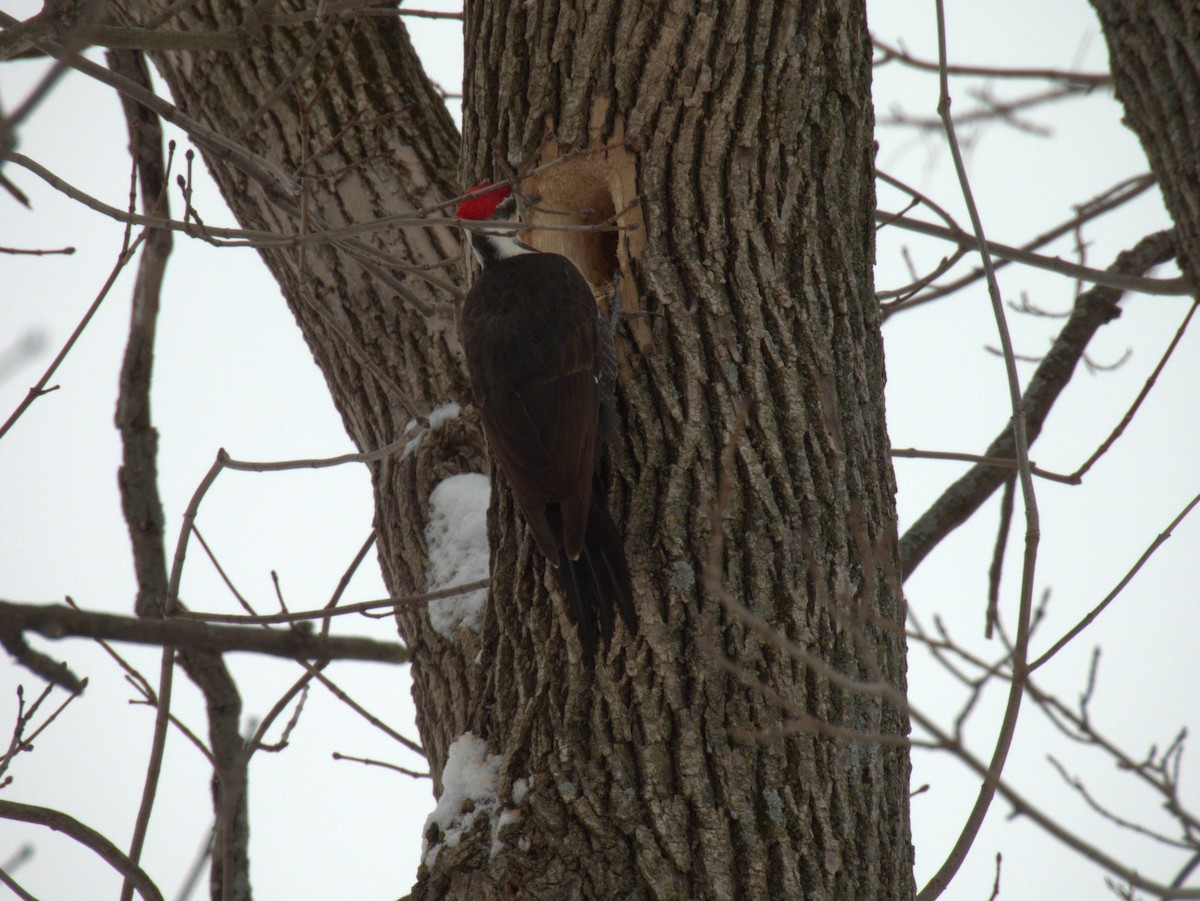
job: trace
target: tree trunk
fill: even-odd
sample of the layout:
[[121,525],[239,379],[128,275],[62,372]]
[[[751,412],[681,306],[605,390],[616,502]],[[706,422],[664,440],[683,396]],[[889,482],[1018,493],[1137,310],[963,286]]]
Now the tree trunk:
[[[629,552],[642,627],[635,639],[619,626],[613,648],[589,670],[548,572],[502,483],[492,493],[493,586],[479,635],[464,628],[453,642],[436,636],[422,609],[399,617],[411,650],[420,728],[433,773],[441,775],[450,743],[469,729],[499,758],[498,807],[452,844],[434,831],[414,898],[874,898],[912,895],[907,750],[884,741],[906,735],[907,719],[875,697],[840,688],[727,613],[705,583],[723,453],[732,461],[715,572],[722,589],[800,646],[850,677],[905,687],[892,476],[883,413],[883,356],[871,276],[874,210],[870,50],[861,3],[653,3],[595,0],[587,10],[550,1],[474,3],[468,8],[465,153],[457,174],[458,141],[398,22],[365,16],[355,25],[261,24],[238,3],[212,1],[185,8],[168,27],[192,30],[248,28],[247,52],[154,56],[181,108],[220,134],[234,137],[276,87],[296,78],[240,138],[286,171],[305,171],[308,218],[332,225],[360,222],[454,196],[459,181],[495,179],[505,163],[549,162],[574,150],[594,149],[522,182],[567,224],[617,218],[635,231],[533,232],[535,244],[569,253],[598,288],[621,270],[623,306],[658,313],[623,330],[618,429],[609,441],[611,500]],[[361,263],[361,249],[263,250],[324,374],[353,441],[366,450],[400,437],[409,417],[358,355],[368,354],[421,410],[468,397],[447,297],[412,272],[390,287]],[[429,435],[416,453],[374,467],[381,560],[389,590],[402,595],[424,587],[424,532],[430,488],[448,473],[486,468],[478,431],[466,417]],[[294,234],[303,224],[225,158],[204,156],[242,225]],[[364,240],[418,265],[456,254],[458,238],[440,228],[376,232]],[[799,713],[806,725],[781,738],[756,733],[787,728]],[[326,319],[354,336],[353,352]],[[861,734],[862,742],[833,737],[837,729]],[[299,64],[317,40],[313,65]]]
[[[151,56],[181,109],[217,133],[235,139],[288,173],[298,173],[303,195],[292,198],[296,207],[305,204],[311,232],[320,220],[333,228],[417,209],[457,195],[459,137],[438,90],[427,80],[400,20],[376,17],[329,21],[323,28],[307,20],[278,26],[264,24],[244,0],[214,0],[191,5],[171,17],[166,29],[192,32],[244,30],[248,48],[230,53],[156,53]],[[326,244],[308,248],[302,261],[295,249],[263,249],[259,252],[274,275],[324,376],[350,437],[362,451],[380,448],[400,438],[412,418],[362,359],[366,354],[423,414],[446,401],[466,401],[468,391],[454,319],[455,290],[463,288],[467,269],[460,265],[426,271],[388,270],[389,281],[368,270],[362,252]],[[430,490],[442,479],[458,471],[487,471],[482,433],[476,424],[458,419],[424,437],[418,452],[372,465],[379,557],[388,589],[397,596],[423,591],[426,583],[424,534]],[[446,744],[465,727],[466,680],[478,648],[448,643],[431,631],[425,609],[400,614],[401,630],[414,655],[413,675],[423,695],[433,700],[420,708],[420,726],[435,774],[445,758]],[[201,147],[205,162],[242,227],[295,235],[304,229],[300,216],[273,203],[268,191],[226,156]],[[462,250],[454,228],[392,228],[361,236],[365,243],[416,267],[453,262]],[[171,4],[113,3],[117,13],[130,23],[148,21]],[[280,3],[271,8],[281,18],[312,4]],[[356,347],[350,348],[328,320],[352,337]],[[451,287],[441,291],[429,278]]]
[[1180,266],[1194,293],[1200,291],[1200,165],[1200,7],[1192,0],[1091,0],[1105,33],[1117,95],[1125,108],[1125,123],[1136,132],[1149,160],[1178,233]]
[[[904,642],[893,632],[858,625],[857,603],[889,623],[901,623],[891,469],[883,413],[883,360],[871,276],[874,210],[869,45],[862,8],[838,4],[668,4],[607,0],[581,13],[569,3],[477,3],[468,5],[464,183],[501,176],[493,148],[513,167],[593,149],[522,183],[526,194],[541,196],[542,222],[597,222],[612,214],[633,232],[532,232],[533,243],[570,254],[597,285],[622,272],[622,305],[662,315],[637,322],[625,352],[618,433],[610,440],[612,499],[630,554],[643,627],[636,641],[620,630],[612,653],[591,673],[582,664],[562,604],[528,588],[550,584],[528,534],[514,527],[506,491],[494,521],[494,601],[482,644],[488,686],[470,725],[502,759],[499,797],[517,812],[512,824],[440,851],[414,898],[801,898],[907,897],[912,893],[907,752],[875,743],[837,741],[810,729],[785,739],[756,741],[745,734],[783,725],[772,691],[821,722],[871,735],[904,735],[906,719],[872,699],[838,690],[725,615],[701,583],[714,536],[710,520],[725,448],[734,445],[720,575],[731,594],[783,633],[849,674],[904,685]],[[721,655],[769,688],[760,692],[717,664]],[[735,429],[741,403],[750,403],[745,432]]]
[[[317,26],[310,21],[278,26],[266,25],[243,0],[215,0],[188,5],[172,15],[163,30],[193,33],[244,30],[247,47],[228,53],[167,52],[150,54],[180,109],[217,134],[232,138],[289,173],[298,173],[304,194],[290,198],[295,208],[305,204],[311,232],[319,220],[336,227],[412,210],[456,195],[460,139],[439,92],[427,80],[400,20],[369,17]],[[455,294],[436,289],[424,276],[430,275],[453,288],[465,284],[464,265],[417,274],[389,269],[390,281],[367,270],[362,254],[319,244],[300,255],[293,248],[261,250],[324,376],[350,437],[361,450],[378,449],[400,438],[412,418],[362,360],[366,354],[422,413],[450,400],[466,401],[467,386],[453,316]],[[442,479],[458,471],[487,471],[482,432],[471,422],[456,420],[424,437],[419,452],[372,465],[380,564],[389,590],[399,597],[425,590],[425,528],[430,490]],[[421,699],[418,722],[433,773],[440,774],[448,743],[465,728],[474,648],[469,633],[457,645],[438,638],[423,607],[399,614],[400,631],[413,653],[412,673]],[[301,216],[273,202],[269,189],[237,167],[235,159],[200,146],[206,164],[242,227],[294,235],[304,230]],[[459,235],[451,228],[390,229],[362,237],[363,242],[417,266],[453,261],[460,252]],[[174,4],[114,1],[108,9],[127,24],[148,22]],[[313,4],[276,3],[269,10],[280,18]],[[214,869],[211,895],[221,898],[220,874]],[[356,342],[353,350],[329,322],[330,318]],[[433,305],[433,315],[420,313],[416,303]]]

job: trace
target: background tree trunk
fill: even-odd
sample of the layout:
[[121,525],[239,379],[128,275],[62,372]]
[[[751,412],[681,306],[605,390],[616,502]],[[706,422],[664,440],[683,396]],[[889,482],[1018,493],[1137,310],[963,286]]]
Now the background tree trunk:
[[[570,897],[609,898],[905,897],[912,894],[907,751],[884,743],[843,741],[811,729],[761,742],[748,734],[785,724],[778,699],[832,727],[894,738],[908,733],[906,718],[874,698],[839,689],[723,612],[703,583],[723,451],[734,445],[719,578],[735,599],[847,675],[904,686],[905,642],[885,624],[902,624],[891,469],[883,413],[883,357],[871,276],[874,209],[869,45],[861,3],[664,4],[596,0],[585,15],[564,3],[481,2],[468,8],[465,156],[439,98],[421,72],[400,23],[364,16],[354,27],[259,24],[239,3],[203,2],[178,14],[169,28],[247,30],[252,44],[242,53],[155,55],[180,107],[222,135],[234,136],[287,171],[323,176],[305,181],[308,214],[336,226],[403,211],[457,194],[457,183],[501,175],[492,147],[509,163],[548,161],[575,149],[609,146],[525,182],[568,222],[596,221],[611,213],[638,230],[533,239],[571,254],[597,286],[623,270],[622,304],[662,314],[633,324],[635,340],[624,344],[619,429],[611,442],[611,498],[630,556],[643,628],[635,641],[620,628],[611,653],[587,670],[560,599],[548,596],[549,575],[502,485],[492,508],[493,587],[480,636],[463,629],[454,643],[434,635],[422,610],[399,617],[412,653],[419,724],[434,776],[441,776],[449,744],[469,728],[503,758],[498,794],[516,816],[477,826],[421,869],[416,898]],[[448,298],[415,274],[396,272],[405,293],[436,308],[426,316],[344,249],[264,250],[357,446],[374,449],[400,436],[409,417],[325,319],[336,320],[422,411],[467,395]],[[429,490],[444,475],[486,468],[479,431],[466,418],[429,436],[417,453],[374,467],[381,564],[390,590],[400,595],[424,587],[424,528]],[[205,154],[224,195],[244,226],[295,233],[303,223],[220,155]],[[364,240],[414,263],[436,263],[458,252],[457,236],[437,228],[376,233]],[[123,4],[123,15],[145,21],[142,4]],[[749,403],[745,430],[734,428],[742,402]],[[261,116],[254,110],[292,79]],[[313,65],[299,65],[316,41]]]
[[1200,291],[1200,143],[1200,8],[1191,0],[1092,0],[1106,38],[1117,95],[1125,109],[1125,122],[1139,137],[1178,233],[1180,266],[1194,291]]
[[[319,26],[310,21],[280,26],[264,25],[242,0],[197,3],[174,15],[165,28],[196,32],[246,30],[248,48],[232,53],[151,53],[181,110],[301,179],[309,216],[335,227],[408,211],[457,195],[459,136],[438,90],[427,80],[400,19],[366,17]],[[295,249],[261,251],[321,369],[352,441],[364,452],[398,440],[411,418],[362,361],[367,354],[424,413],[447,401],[466,402],[468,389],[454,321],[454,294],[439,290],[420,274],[393,271],[406,295],[367,271],[360,256],[325,244],[307,249],[302,270]],[[442,479],[459,471],[487,471],[482,433],[476,424],[458,419],[425,437],[418,453],[372,465],[379,557],[388,589],[397,597],[423,591],[426,584],[424,531],[430,490]],[[418,723],[436,780],[449,742],[465,728],[470,693],[466,686],[477,649],[466,631],[458,645],[437,637],[423,608],[399,615],[401,633],[413,652],[413,675],[421,699]],[[242,227],[292,234],[302,231],[301,218],[278,207],[264,188],[223,155],[205,151],[204,160]],[[420,267],[440,263],[460,254],[459,234],[448,228],[395,229],[363,236],[365,242]],[[114,11],[128,23],[148,21],[170,5],[114,2]],[[457,266],[428,273],[453,287],[465,284],[466,268]],[[303,3],[279,3],[272,10],[281,17],[309,7]],[[325,319],[331,316],[357,343],[353,351]],[[435,308],[425,316],[407,297]]]

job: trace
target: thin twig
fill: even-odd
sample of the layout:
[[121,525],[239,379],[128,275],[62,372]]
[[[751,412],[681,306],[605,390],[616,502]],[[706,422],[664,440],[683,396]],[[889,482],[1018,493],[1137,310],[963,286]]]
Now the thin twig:
[[1070,774],[1066,768],[1058,759],[1051,755],[1047,759],[1066,784],[1078,794],[1088,806],[1102,818],[1109,821],[1115,825],[1179,850],[1194,850],[1194,843],[1173,839],[1118,815],[1109,810],[1094,797],[1080,778]]
[[310,66],[332,32],[335,23],[329,21],[317,33],[308,47],[285,78],[280,82],[246,118],[234,132],[232,136],[234,140],[242,140],[262,115],[268,111],[293,88],[303,71]]
[[192,529],[195,536],[218,575],[242,608],[251,616],[255,615],[254,608],[234,585],[217,558],[214,552],[197,526],[194,523]]
[[30,894],[26,891],[2,868],[0,868],[0,882],[10,889],[21,901],[39,901],[36,897]]
[[76,252],[76,248],[69,246],[68,247],[52,249],[40,248],[24,248],[0,247],[0,253],[12,255],[28,255],[32,256],[55,255],[72,255]]
[[1124,589],[1161,545],[1171,537],[1173,532],[1200,502],[1200,493],[1190,501],[1161,533],[1152,541],[1133,566],[1103,600],[1092,609],[1083,619],[1051,646],[1051,648],[1030,664],[1028,671],[1033,672],[1049,660],[1093,622]]
[[[1017,118],[1016,113],[1071,97],[1087,96],[1090,92],[1089,88],[1065,84],[1009,101],[999,101],[982,94],[975,94],[981,105],[956,117],[962,124],[999,119],[1022,130],[1048,137],[1048,130]],[[888,116],[882,116],[876,119],[877,126],[908,126],[932,131],[943,125],[940,117],[921,118],[908,116],[900,111]]]
[[[357,702],[347,693],[320,671],[314,671],[313,676],[336,697],[370,724],[388,736],[416,753],[425,756],[426,752],[422,746],[398,732]],[[308,669],[315,669],[308,662],[298,661]]]
[[[1185,279],[1181,277],[1168,279],[1148,278],[1131,276],[1109,270],[1101,271],[1056,257],[1050,257],[988,240],[985,246],[990,255],[1075,278],[1091,284],[1156,296],[1191,296],[1191,292]],[[878,210],[874,215],[877,222],[888,221],[897,227],[946,240],[958,246],[968,246],[976,250],[978,245],[973,236],[966,233],[957,233],[945,227]],[[910,307],[921,299],[916,298],[905,305]]]
[[[1121,291],[1097,285],[1078,297],[1071,315],[1025,388],[1023,412],[1028,436],[1036,438],[1063,390],[1070,381],[1087,345],[1101,327],[1118,316]],[[1008,474],[998,467],[977,464],[950,486],[903,534],[900,546],[903,569],[906,579],[938,543],[975,512],[1005,481]],[[1129,250],[1119,254],[1110,269],[1122,272],[1142,272],[1172,257],[1175,252],[1174,234],[1169,230],[1146,236]],[[1015,458],[1012,427],[1005,425],[983,455],[989,458]]]
[[461,595],[487,588],[491,582],[487,578],[418,594],[367,601],[331,608],[325,607],[312,610],[262,615],[244,615],[180,611],[171,619],[185,622],[260,625],[292,623],[308,620],[318,620],[375,610],[423,604],[432,601]]
[[[161,652],[160,675],[154,729],[141,798],[130,844],[129,860],[136,867],[143,849],[156,796],[164,756],[166,737],[170,722],[170,701],[172,696],[175,660],[175,647],[169,644],[163,644]],[[121,895],[121,901],[129,901],[136,886],[130,873],[126,873]]]
[[[415,227],[480,229],[480,224],[432,213],[458,200],[444,201],[419,209],[335,227],[322,226],[306,232],[280,233],[248,229],[207,226],[201,228],[192,222],[133,213],[111,206],[79,189],[26,155],[11,151],[3,158],[34,174],[60,193],[116,221],[182,232],[219,247],[289,248],[330,244],[373,258],[397,270],[415,273],[428,272],[429,265],[410,266],[402,259],[376,247],[348,240],[357,236],[401,228]],[[594,224],[521,226],[522,230],[576,232],[611,232],[632,230],[634,225]],[[298,216],[298,209],[289,204],[284,211]],[[439,287],[449,291],[449,283],[439,283]],[[918,230],[919,224],[905,226]]]
[[[21,712],[14,727],[14,732],[9,748],[0,759],[0,776],[4,773],[15,755],[24,751],[32,750],[34,741],[50,726],[72,701],[80,695],[87,684],[87,680],[83,679],[80,692],[69,693],[59,706],[29,735],[24,735],[24,729],[32,719],[43,700],[49,696],[53,689],[53,684],[47,685],[41,694],[28,711]],[[20,702],[23,707],[22,689],[19,685],[17,692]]]
[[211,857],[213,850],[215,825],[209,828],[201,847],[187,873],[175,897],[177,901],[189,901],[205,870],[205,866]]
[[[331,610],[337,607],[351,580],[371,549],[376,544],[377,532],[373,527],[370,533],[342,575],[330,599],[325,606],[325,610]],[[331,626],[331,618],[327,617],[322,621],[321,630],[322,637],[327,637]]]
[[334,751],[331,758],[337,761],[343,760],[360,763],[369,766],[376,766],[386,768],[417,779],[431,779],[431,774],[427,772],[417,772],[401,766],[383,761],[347,755]]
[[[0,116],[0,156],[15,144],[13,136],[18,125],[37,107],[89,43],[86,33],[104,13],[104,3],[100,0],[88,0],[74,5],[72,19],[66,29],[57,35],[61,41],[61,54],[39,82],[9,116]],[[0,59],[7,59],[26,50],[41,37],[50,34],[55,24],[63,23],[65,11],[53,8],[50,16],[38,15],[23,23],[0,11],[0,23],[5,29],[0,35],[0,45],[4,50]]]
[[[83,57],[71,58],[62,45],[52,40],[37,40],[34,45],[52,57],[65,62],[82,73],[115,89],[123,95],[131,98],[187,132],[194,140],[213,149],[271,192],[286,198],[295,195],[295,185],[279,167],[265,158],[253,154],[241,144],[222,135],[203,125],[151,91]],[[0,10],[0,24],[9,27],[18,21]]]
[[[1112,73],[1086,73],[1061,69],[948,65],[944,68],[948,74],[975,77],[1043,80],[1060,81],[1087,87],[1112,86]],[[920,59],[911,55],[902,45],[893,48],[872,34],[872,45],[882,54],[882,58],[875,61],[876,66],[895,60],[915,69],[935,73],[940,73],[939,63]]]
[[[306,670],[306,675],[302,677],[284,697],[289,698],[298,690],[304,690],[311,679],[316,678],[340,700],[370,723],[411,749],[423,755],[424,751],[421,746],[392,729],[361,706],[322,672],[329,659],[323,659],[315,666],[300,657],[295,661]],[[334,607],[351,577],[374,542],[375,534],[374,529],[344,574],[331,600],[321,612],[324,616],[321,637],[327,637],[331,616],[344,612]],[[317,618],[319,614],[307,617],[289,612],[285,608],[283,613],[267,617],[252,616],[239,618],[244,621],[257,621],[264,625],[266,620],[296,622],[300,617]],[[226,584],[245,607],[250,608],[230,580],[226,577]],[[245,767],[244,751],[239,751],[235,767],[240,773]],[[280,708],[277,703],[277,711],[266,719],[267,724],[277,716]],[[216,560],[210,552],[214,564],[224,574]],[[265,733],[265,729],[260,725],[259,736]],[[248,747],[255,747],[253,740]],[[475,590],[463,588],[459,591]],[[197,530],[197,537],[203,541]],[[296,630],[296,634],[306,634]]]
[[1000,513],[992,559],[988,576],[988,600],[985,621],[985,638],[991,640],[998,617],[1000,591],[1005,554],[1014,510],[1014,493],[1015,480],[1011,478],[1006,481],[1001,501]]
[[1130,407],[1115,428],[1090,457],[1070,477],[1081,481],[1083,477],[1093,466],[1113,445],[1123,433],[1146,398],[1181,340],[1200,304],[1194,303],[1189,309],[1167,348]]
[[1012,415],[1011,425],[1015,455],[1018,461],[1017,474],[1025,509],[1026,531],[1016,639],[1011,664],[1013,675],[1004,716],[996,737],[993,753],[975,803],[952,849],[936,873],[918,895],[918,901],[932,901],[942,894],[967,856],[994,798],[1014,735],[1027,674],[1027,656],[1035,569],[1040,530],[1036,497],[1028,453],[1028,442],[1020,383],[1004,309],[981,220],[967,176],[951,115],[943,0],[936,0],[940,93],[938,108],[987,278],[988,290],[1004,355]]
[[[1030,252],[1076,230],[1085,223],[1122,206],[1154,186],[1158,182],[1152,174],[1143,174],[1120,182],[1075,208],[1077,213],[1071,218],[1053,227],[1021,245],[1019,250]],[[913,297],[900,299],[882,305],[885,320],[891,315],[947,296],[984,277],[983,268],[976,268],[971,272],[947,284],[931,288]],[[995,264],[996,270],[1007,265],[1009,261],[1001,260]]]
[[17,407],[0,428],[0,439],[4,436],[30,405],[41,396],[57,389],[57,386],[46,388],[46,384],[71,350],[105,299],[121,273],[134,256],[138,248],[148,235],[144,229],[119,257],[108,277],[90,306],[59,352],[35,385],[29,389],[26,397]]
[[[355,637],[322,638],[315,634],[234,626],[214,626],[204,622],[190,621],[180,616],[157,619],[135,618],[100,612],[79,610],[56,604],[47,605],[23,604],[0,600],[0,617],[6,628],[19,632],[34,632],[52,639],[79,637],[154,646],[170,645],[212,653],[247,652],[287,658],[323,659],[352,659],[394,664],[408,662],[408,650],[398,644]],[[287,614],[294,619],[326,617],[342,611],[319,610],[311,614]],[[472,587],[464,587],[435,594],[447,596]],[[397,602],[389,599],[376,605],[383,606]]]
[[[970,462],[986,466],[1007,469],[1016,469],[1017,461],[1010,457],[998,457],[957,452],[921,450],[914,448],[891,448],[890,455],[895,458],[929,459]],[[1062,474],[1043,469],[1031,464],[1032,475],[1051,481],[1075,485],[1081,481],[1073,474]]]

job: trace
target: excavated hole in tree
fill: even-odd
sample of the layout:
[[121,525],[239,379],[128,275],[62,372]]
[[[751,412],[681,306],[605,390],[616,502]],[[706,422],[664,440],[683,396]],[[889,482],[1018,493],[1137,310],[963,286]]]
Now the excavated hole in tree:
[[[593,226],[605,223],[611,226],[615,208],[609,183],[610,173],[602,163],[586,158],[581,158],[547,170],[523,186],[527,195],[540,197],[530,219],[534,225],[553,226]],[[619,232],[610,228],[603,230],[534,230],[527,239],[536,249],[563,254],[576,263],[594,289],[601,291],[612,282],[618,267]]]

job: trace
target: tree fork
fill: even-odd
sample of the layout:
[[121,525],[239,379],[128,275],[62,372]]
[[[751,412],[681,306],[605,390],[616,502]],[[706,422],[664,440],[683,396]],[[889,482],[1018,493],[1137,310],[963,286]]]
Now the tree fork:
[[[857,612],[901,624],[893,485],[884,421],[882,345],[871,277],[874,205],[869,45],[861,3],[719,4],[685,11],[659,4],[597,0],[585,16],[556,2],[471,4],[467,11],[465,154],[455,172],[457,137],[399,22],[364,16],[354,26],[262,25],[250,53],[167,51],[151,54],[183,110],[221,135],[243,134],[248,149],[301,176],[309,212],[336,226],[453,197],[461,185],[498,178],[501,168],[537,159],[549,126],[561,155],[606,143],[630,148],[601,180],[616,215],[636,198],[640,229],[616,233],[625,305],[663,314],[636,326],[618,396],[622,426],[611,446],[612,506],[626,537],[643,626],[635,642],[619,637],[591,677],[562,636],[570,627],[507,490],[497,489],[488,522],[493,542],[493,586],[480,635],[436,636],[419,610],[398,616],[411,653],[419,724],[438,792],[449,744],[469,728],[502,757],[498,797],[514,815],[490,823],[486,817],[421,873],[414,898],[571,897],[904,897],[913,893],[906,748],[808,733],[764,744],[736,737],[781,724],[780,707],[706,656],[706,643],[818,721],[869,735],[907,735],[906,717],[874,700],[842,692],[752,635],[699,588],[713,536],[709,520],[725,445],[733,443],[722,572],[724,588],[789,636],[853,677],[880,676],[904,690],[904,642],[900,633],[864,624]],[[408,421],[356,355],[368,353],[422,409],[468,396],[453,326],[447,315],[427,321],[345,251],[310,248],[301,272],[295,251],[263,250],[359,449],[375,449],[399,437]],[[465,421],[435,433],[414,455],[373,467],[381,561],[390,593],[401,597],[424,589],[423,530],[429,490],[449,473],[486,467],[478,428]],[[218,156],[205,157],[243,226],[300,230],[250,179]],[[458,254],[458,240],[445,229],[412,229],[371,239],[410,263],[435,264]],[[223,32],[245,24],[245,3],[214,0],[179,10],[173,28]],[[405,289],[447,309],[424,280],[402,274]],[[358,341],[351,349],[310,306],[317,302]],[[126,23],[146,15],[143,5],[116,3]],[[355,117],[390,116],[384,128],[354,128]],[[744,400],[752,405],[744,434],[732,428]],[[321,39],[308,68],[295,65]]]

